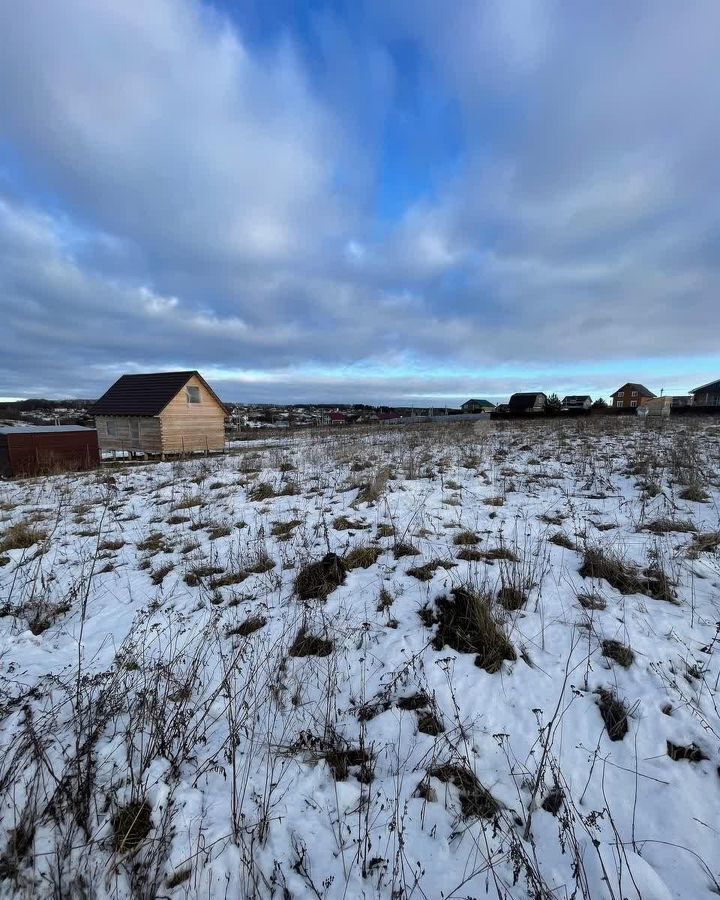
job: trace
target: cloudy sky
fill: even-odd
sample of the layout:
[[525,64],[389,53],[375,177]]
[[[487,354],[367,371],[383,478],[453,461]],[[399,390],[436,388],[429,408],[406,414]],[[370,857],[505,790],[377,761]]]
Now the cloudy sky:
[[470,395],[503,398],[520,387],[607,394],[628,379],[679,393],[720,375],[720,53],[720,3],[714,0],[353,0],[345,2],[150,0],[0,0],[0,396],[97,396],[122,372],[199,368],[227,400],[454,402]]

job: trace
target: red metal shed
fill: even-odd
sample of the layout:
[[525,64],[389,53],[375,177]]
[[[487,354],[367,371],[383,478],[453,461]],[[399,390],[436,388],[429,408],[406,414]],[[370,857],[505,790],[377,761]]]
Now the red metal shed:
[[34,426],[0,427],[0,474],[8,477],[19,476],[31,476],[89,469],[100,464],[97,430],[78,426],[64,425],[60,426]]

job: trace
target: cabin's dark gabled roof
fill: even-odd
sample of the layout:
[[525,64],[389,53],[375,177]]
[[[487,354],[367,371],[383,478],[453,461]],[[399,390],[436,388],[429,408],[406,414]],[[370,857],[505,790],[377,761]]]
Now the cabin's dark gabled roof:
[[720,380],[718,380],[713,382],[703,385],[690,391],[691,394],[702,393],[702,392],[713,393],[720,393]]
[[194,376],[201,377],[197,371],[182,371],[127,375],[120,377],[100,399],[88,411],[93,415],[150,416],[158,415],[187,383]]
[[638,392],[638,395],[653,398],[657,396],[644,386],[644,385],[636,383],[626,383],[616,390],[612,396],[615,396],[619,391],[627,389],[633,390]]
[[474,404],[490,408],[494,406],[491,402],[485,399],[477,399],[473,398],[464,402],[461,406],[465,406],[469,404]]
[[525,392],[523,393],[516,393],[512,395],[509,402],[509,406],[511,409],[532,407],[535,403],[538,396],[547,397],[543,392]]
[[588,400],[592,400],[591,399],[590,395],[568,395],[563,398],[562,404],[576,403],[583,403]]

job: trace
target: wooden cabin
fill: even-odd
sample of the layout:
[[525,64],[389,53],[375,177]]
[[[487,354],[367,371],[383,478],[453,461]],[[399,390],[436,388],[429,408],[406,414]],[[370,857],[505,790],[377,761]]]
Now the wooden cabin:
[[183,371],[128,375],[124,375],[95,403],[90,412],[95,418],[100,449],[162,455],[223,450],[226,409],[213,390],[197,371]]
[[694,405],[699,407],[706,406],[716,407],[720,406],[720,379],[694,389],[690,392],[694,397]]
[[71,425],[56,426],[13,426],[0,428],[0,476],[15,477],[47,475],[61,472],[87,470],[100,464],[97,434],[94,429]]

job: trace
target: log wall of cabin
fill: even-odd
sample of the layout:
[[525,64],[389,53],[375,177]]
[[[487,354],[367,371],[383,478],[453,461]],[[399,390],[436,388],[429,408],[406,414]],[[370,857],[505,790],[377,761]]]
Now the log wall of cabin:
[[[96,425],[99,447],[103,450],[135,450],[150,453],[161,453],[162,449],[160,421],[159,417],[101,416],[96,416]],[[109,422],[114,433],[110,435],[108,427]]]
[[[160,415],[162,446],[164,452],[175,453],[224,449],[224,426],[225,412],[199,378],[192,377],[187,384],[165,408]],[[188,402],[186,387],[198,388],[200,393],[200,403]]]

